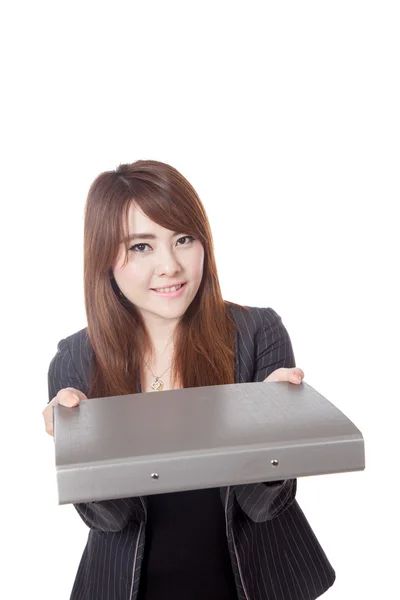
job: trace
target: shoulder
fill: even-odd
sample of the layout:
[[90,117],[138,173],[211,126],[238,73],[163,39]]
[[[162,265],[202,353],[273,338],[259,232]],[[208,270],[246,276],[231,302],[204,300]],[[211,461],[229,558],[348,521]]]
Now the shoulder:
[[275,310],[270,307],[258,307],[242,306],[228,303],[231,313],[240,332],[246,333],[253,337],[265,332],[267,330],[272,330],[281,324],[282,320],[279,314]]
[[68,384],[72,387],[79,385],[85,388],[89,386],[89,376],[90,364],[93,352],[86,327],[75,333],[60,340],[57,345],[57,350],[50,363],[48,372],[49,378]]

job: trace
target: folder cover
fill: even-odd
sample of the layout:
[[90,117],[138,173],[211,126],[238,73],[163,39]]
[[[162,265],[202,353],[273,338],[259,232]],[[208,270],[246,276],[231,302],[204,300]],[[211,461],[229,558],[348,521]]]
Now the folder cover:
[[299,385],[283,382],[245,383],[182,389],[85,400],[73,409],[57,405],[54,409],[55,456],[59,504],[86,502],[196,489],[281,480],[306,476],[364,470],[365,464],[363,436],[354,424],[337,408],[303,380]]

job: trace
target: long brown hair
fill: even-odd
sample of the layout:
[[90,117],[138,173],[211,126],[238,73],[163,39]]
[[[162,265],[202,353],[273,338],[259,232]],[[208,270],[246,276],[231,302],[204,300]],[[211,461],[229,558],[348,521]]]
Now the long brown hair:
[[223,300],[218,278],[211,231],[204,207],[191,184],[173,167],[157,161],[140,160],[131,164],[120,165],[115,171],[108,171],[99,175],[90,187],[85,209],[84,242],[84,285],[88,332],[94,355],[91,371],[89,398],[136,393],[143,355],[152,348],[141,314],[132,303],[123,296],[112,276],[112,267],[117,257],[121,242],[126,236],[125,230],[129,209],[133,200],[152,221],[170,230],[183,232],[198,238],[202,243],[205,253],[202,282],[195,298],[177,325],[174,336],[173,380],[180,381],[183,388],[234,383],[234,326],[228,304]]

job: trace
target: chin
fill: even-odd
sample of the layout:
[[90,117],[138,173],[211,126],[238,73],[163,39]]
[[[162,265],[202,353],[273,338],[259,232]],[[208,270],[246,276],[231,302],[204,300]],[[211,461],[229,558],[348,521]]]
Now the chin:
[[185,313],[187,309],[186,307],[185,310],[176,311],[164,311],[161,313],[155,313],[161,318],[168,320],[179,320]]
[[188,307],[186,305],[185,308],[177,309],[178,308],[167,310],[153,310],[149,309],[142,311],[146,314],[151,315],[160,319],[169,320],[179,320],[185,313]]

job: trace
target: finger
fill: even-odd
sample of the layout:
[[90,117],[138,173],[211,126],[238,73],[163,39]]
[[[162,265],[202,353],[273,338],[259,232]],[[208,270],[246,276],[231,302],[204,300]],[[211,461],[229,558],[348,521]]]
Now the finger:
[[71,408],[77,406],[81,400],[87,399],[86,395],[81,392],[81,391],[74,388],[66,388],[59,391],[57,395],[59,404]]
[[298,384],[302,382],[304,378],[304,373],[301,369],[297,368],[293,368],[295,369],[292,369],[290,375],[289,380],[291,383]]
[[54,405],[59,404],[68,407],[73,407],[79,404],[80,400],[87,399],[86,395],[82,392],[74,388],[65,388],[60,390],[56,396],[50,401],[42,413],[44,418],[46,432],[50,435],[54,435],[53,413],[53,409]]
[[295,367],[293,368],[280,368],[276,370],[267,377],[264,381],[267,382],[285,382],[283,381],[294,383],[301,383],[304,377],[304,372],[299,368]]
[[43,411],[42,413],[44,418],[46,432],[50,435],[53,435],[54,431],[53,420],[53,406],[58,403],[58,400],[56,396],[46,407]]
[[283,368],[279,368],[272,372],[264,381],[267,382],[276,382],[287,381],[289,376],[288,373],[289,369]]

